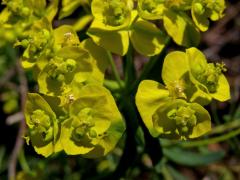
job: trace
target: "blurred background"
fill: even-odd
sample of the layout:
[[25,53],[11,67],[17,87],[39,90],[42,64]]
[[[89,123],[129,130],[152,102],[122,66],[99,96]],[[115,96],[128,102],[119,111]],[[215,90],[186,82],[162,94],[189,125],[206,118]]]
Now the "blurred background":
[[[201,139],[191,142],[177,142],[164,139],[152,139],[143,126],[139,127],[133,135],[132,139],[125,134],[114,151],[107,156],[96,160],[85,159],[79,156],[68,156],[63,153],[56,154],[46,159],[36,154],[31,145],[27,145],[24,139],[19,135],[25,128],[22,111],[25,95],[27,91],[37,91],[36,83],[33,79],[32,73],[23,71],[19,62],[19,50],[13,48],[11,44],[7,44],[0,48],[0,179],[7,179],[7,174],[16,166],[17,179],[35,179],[39,180],[46,179],[60,180],[99,179],[130,179],[147,180],[170,179],[183,180],[187,179],[194,180],[200,179],[207,180],[216,180],[220,179],[225,180],[240,179],[240,70],[240,2],[237,0],[228,0],[224,18],[216,22],[212,22],[208,31],[202,34],[202,38],[199,49],[202,50],[209,60],[213,62],[224,62],[228,70],[226,74],[231,87],[231,100],[225,103],[213,102],[207,108],[211,114],[213,125],[213,131]],[[160,70],[162,61],[160,61],[153,67],[151,67],[151,72],[146,78],[160,81]],[[149,60],[135,53],[135,65],[139,75],[144,65]],[[71,18],[77,15],[74,14],[67,19],[55,22],[56,27],[60,24],[71,23]],[[182,49],[171,42],[165,53],[172,50]],[[120,58],[115,58],[120,74],[122,65]],[[109,69],[106,76],[111,79],[111,70]],[[84,31],[79,33],[80,38],[84,36]]]

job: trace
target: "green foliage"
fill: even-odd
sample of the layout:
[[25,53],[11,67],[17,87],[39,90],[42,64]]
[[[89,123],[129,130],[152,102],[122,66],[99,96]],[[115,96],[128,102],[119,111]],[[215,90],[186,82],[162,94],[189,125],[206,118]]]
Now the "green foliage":
[[[192,167],[197,166],[201,166],[205,165],[218,161],[223,158],[224,158],[225,154],[224,151],[212,152],[205,152],[201,154],[195,152],[185,151],[179,148],[171,148],[163,151],[167,158],[168,158],[172,161],[176,162],[179,164],[190,166]],[[178,155],[181,154],[181,156]],[[186,158],[187,157],[189,158]]]
[[15,112],[19,109],[18,102],[18,98],[19,98],[17,93],[14,91],[7,91],[3,93],[1,99],[4,103],[3,107],[3,111],[7,114],[10,114]]
[[8,69],[12,68],[16,61],[16,57],[17,55],[15,49],[9,44],[8,44],[5,46],[0,48],[0,76],[3,76],[6,72]]

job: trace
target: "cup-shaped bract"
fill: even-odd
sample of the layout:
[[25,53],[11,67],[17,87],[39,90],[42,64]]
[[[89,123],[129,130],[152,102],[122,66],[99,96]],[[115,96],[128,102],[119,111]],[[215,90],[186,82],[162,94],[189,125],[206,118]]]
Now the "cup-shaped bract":
[[52,96],[60,96],[68,92],[71,88],[70,86],[75,77],[78,81],[85,82],[90,78],[93,71],[92,63],[92,59],[87,51],[79,47],[64,47],[56,53],[56,54],[49,62],[40,73],[38,77],[39,91],[44,94]]
[[217,0],[213,1],[209,0],[193,0],[192,5],[191,12],[193,20],[198,28],[202,31],[206,31],[208,29],[209,23],[209,18],[213,21],[215,21],[223,17],[223,12],[225,8],[225,0]]
[[190,139],[199,137],[205,134],[211,130],[211,119],[209,114],[207,110],[206,110],[200,105],[196,103],[188,103],[184,100],[180,99],[175,99],[168,102],[161,106],[156,110],[152,116],[153,126],[158,132],[162,137],[165,137],[177,139]]
[[[96,44],[109,51],[117,54],[122,56],[126,54],[128,50],[129,44],[129,37],[128,32],[127,30],[111,31],[106,30],[101,28],[100,26],[96,25],[95,21],[94,21],[89,28],[87,33],[92,39]],[[114,42],[116,43],[111,43]]]
[[224,72],[226,71],[224,64],[215,63],[207,63],[207,61],[203,53],[197,49],[195,48],[190,48],[186,50],[187,58],[188,58],[190,74],[190,78],[194,84],[206,94],[204,95],[209,95],[213,98],[220,101],[225,101],[230,99],[230,89],[229,84],[226,78],[223,73]]
[[109,64],[108,57],[109,59],[107,51],[103,48],[94,43],[94,41],[90,38],[88,38],[81,42],[82,47],[89,52],[89,53],[93,60],[94,58],[93,69],[94,78],[95,76],[97,81],[100,82],[100,83],[104,81],[104,78],[105,72]]
[[186,53],[179,51],[175,51],[170,53],[165,57],[162,70],[162,78],[164,83],[169,91],[169,96],[175,99],[180,98],[187,99],[191,101],[191,98],[196,89],[193,84],[190,80],[189,75],[189,69],[188,60],[187,58]]
[[26,123],[28,127],[28,135],[30,139],[32,145],[37,153],[42,155],[46,157],[50,156],[53,153],[62,150],[61,146],[58,140],[59,140],[59,129],[57,120],[56,115],[53,111],[48,103],[43,97],[38,94],[34,93],[29,93],[27,97],[27,99],[24,114],[25,112]]
[[176,43],[176,44],[181,45],[187,47],[197,46],[199,44],[200,40],[200,34],[198,30],[195,26],[190,17],[184,12],[180,11],[169,10],[165,12],[163,19],[163,23],[164,27],[167,32],[172,38]]
[[[171,52],[165,57],[162,70],[162,76],[163,82],[167,85],[165,86],[170,86],[183,78],[184,74],[186,74],[189,70],[189,68],[187,58],[185,53],[180,51],[173,51],[175,52]],[[181,88],[183,88],[182,86]],[[179,85],[180,87],[180,84]]]
[[144,55],[147,56],[153,56],[159,54],[163,49],[165,45],[167,35],[162,32],[156,25],[148,21],[139,18],[132,23],[130,33],[129,31],[130,39],[131,41],[133,46],[139,53]]
[[94,18],[94,23],[101,28],[107,30],[118,30],[128,26],[130,24],[131,18],[131,11],[133,8],[133,1],[131,0],[93,0],[91,4],[92,13],[95,19]]
[[79,96],[70,106],[70,118],[62,123],[61,138],[62,145],[65,152],[70,155],[77,155],[79,154],[89,158],[94,158],[103,156],[110,152],[116,145],[118,141],[121,137],[125,129],[125,124],[121,115],[117,107],[111,94],[108,90],[101,86],[90,84],[85,86],[79,90]]

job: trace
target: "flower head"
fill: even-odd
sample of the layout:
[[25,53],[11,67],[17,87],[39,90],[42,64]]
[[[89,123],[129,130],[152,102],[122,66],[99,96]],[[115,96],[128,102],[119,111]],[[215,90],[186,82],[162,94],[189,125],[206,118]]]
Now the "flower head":
[[102,24],[102,27],[110,30],[119,29],[128,26],[130,22],[131,18],[131,11],[133,7],[133,3],[132,0],[93,0],[91,5],[92,9],[93,16],[94,16],[97,22],[99,22],[99,24]]
[[193,20],[196,25],[201,31],[205,31],[207,30],[209,25],[209,21],[208,18],[209,18],[213,21],[215,21],[223,17],[223,12],[225,8],[225,1],[223,0],[193,0],[192,3],[191,13],[192,15]]
[[57,120],[57,116],[48,103],[43,97],[35,93],[29,93],[28,96],[26,103],[25,109],[25,113],[26,123],[29,129],[28,130],[28,134],[31,142],[36,152],[46,157],[50,155],[55,152],[62,150],[58,140],[59,132],[59,128]]
[[211,129],[211,122],[209,113],[200,105],[195,103],[187,103],[186,101],[179,99],[175,99],[177,100],[170,101],[165,104],[157,109],[153,115],[152,118],[154,128],[158,131],[161,136],[166,137],[172,138],[183,139],[195,138],[201,136],[206,133]]
[[114,148],[117,142],[121,136],[125,128],[125,125],[119,112],[110,93],[104,88],[100,86],[90,84],[85,86],[79,90],[79,96],[70,106],[70,117],[62,123],[61,139],[63,148],[66,153],[74,155],[79,154],[83,155],[90,158],[98,157],[106,155],[110,151]]

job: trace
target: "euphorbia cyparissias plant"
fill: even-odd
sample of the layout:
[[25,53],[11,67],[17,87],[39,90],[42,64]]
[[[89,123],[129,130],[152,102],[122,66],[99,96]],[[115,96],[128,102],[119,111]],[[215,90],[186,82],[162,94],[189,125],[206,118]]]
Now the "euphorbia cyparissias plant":
[[[171,37],[176,44],[186,47],[197,46],[200,41],[200,31],[207,31],[209,24],[209,19],[213,21],[220,19],[224,15],[225,0],[100,0],[84,1],[54,0],[49,3],[45,0],[34,1],[30,0],[4,0],[2,4],[6,7],[0,12],[0,38],[4,40],[0,42],[0,47],[6,44],[11,43],[22,48],[23,52],[21,59],[23,68],[33,73],[33,78],[38,84],[38,93],[29,93],[27,99],[24,112],[28,129],[26,139],[30,141],[36,152],[46,157],[63,150],[68,155],[79,155],[89,158],[95,158],[104,156],[114,149],[125,130],[124,119],[118,108],[110,91],[104,87],[105,72],[110,63],[113,67],[111,52],[124,57],[127,53],[128,61],[134,50],[143,55],[148,57],[160,54]],[[165,58],[162,70],[162,78],[164,85],[152,80],[145,80],[140,83],[136,96],[136,105],[144,123],[153,137],[162,137],[174,139],[192,139],[202,136],[211,130],[211,119],[209,114],[203,106],[209,104],[213,98],[220,101],[225,101],[230,98],[229,85],[223,73],[227,70],[223,64],[208,63],[203,53],[195,48],[187,48],[186,52],[176,51],[169,53]],[[90,7],[83,7],[92,11],[85,14],[93,20],[86,32],[86,36],[80,40],[75,25],[62,25],[53,28],[56,16],[60,19],[67,17],[83,4]],[[121,93],[117,96],[119,101],[125,98],[125,94],[121,98]],[[122,82],[118,82],[122,93],[125,86],[121,87]],[[60,2],[63,7],[58,10]]]

